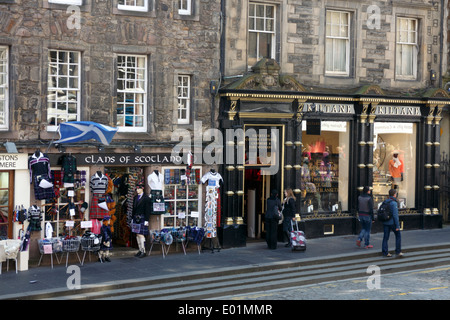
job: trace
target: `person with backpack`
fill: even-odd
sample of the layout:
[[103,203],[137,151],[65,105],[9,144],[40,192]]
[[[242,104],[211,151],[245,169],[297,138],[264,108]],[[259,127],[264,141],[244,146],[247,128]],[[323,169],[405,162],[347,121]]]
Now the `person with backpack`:
[[398,212],[397,191],[396,189],[389,189],[389,198],[384,201],[389,204],[388,207],[390,212],[390,216],[388,220],[383,221],[383,229],[384,231],[382,243],[382,255],[386,257],[392,257],[388,250],[388,242],[391,230],[393,231],[396,239],[395,244],[395,254],[400,257],[404,255],[401,251],[401,236],[400,229]]
[[362,193],[358,198],[358,214],[361,227],[361,231],[356,242],[357,246],[359,247],[361,246],[361,242],[364,238],[365,242],[364,245],[366,249],[373,248],[373,247],[370,243],[370,239],[371,227],[374,220],[373,211],[373,200],[370,194],[370,189],[368,186],[364,186]]

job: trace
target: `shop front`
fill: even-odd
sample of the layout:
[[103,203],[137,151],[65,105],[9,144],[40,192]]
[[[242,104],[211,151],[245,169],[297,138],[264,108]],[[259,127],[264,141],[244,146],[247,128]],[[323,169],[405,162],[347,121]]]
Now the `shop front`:
[[[69,152],[48,154],[51,174],[52,195],[43,196],[32,186],[30,195],[34,206],[40,209],[41,215],[38,227],[32,231],[29,249],[30,260],[39,260],[42,252],[39,247],[39,241],[44,238],[67,238],[82,237],[88,230],[98,234],[104,217],[109,216],[114,246],[137,248],[136,237],[132,230],[131,221],[133,202],[138,184],[145,184],[144,192],[158,202],[157,206],[153,204],[148,227],[150,231],[173,230],[188,227],[204,228],[204,211],[201,203],[205,200],[203,176],[205,169],[200,165],[187,166],[181,157],[167,152],[137,153],[126,153],[104,152],[86,153],[74,149]],[[28,182],[30,175],[34,177],[33,170],[26,170]]]
[[[367,86],[353,90],[341,91],[318,88],[305,88],[290,77],[279,75],[277,69],[255,68],[253,73],[221,89],[221,129],[227,138],[224,145],[227,162],[222,167],[224,178],[224,202],[223,228],[219,231],[223,246],[244,246],[247,238],[264,238],[264,222],[265,202],[272,189],[277,189],[281,198],[285,188],[292,188],[296,197],[296,208],[299,225],[309,238],[337,235],[355,234],[360,230],[357,218],[357,199],[365,185],[372,188],[375,211],[387,196],[389,189],[394,188],[398,190],[401,225],[403,229],[438,228],[442,226],[442,217],[438,209],[439,198],[440,124],[442,108],[450,101],[448,94],[438,89],[414,98],[407,98],[383,90],[377,86]],[[253,157],[249,156],[249,142],[253,140],[258,150],[264,150],[263,155],[256,151]],[[381,232],[381,223],[375,222],[373,232]],[[269,137],[266,128],[270,128],[277,138]],[[269,150],[269,161],[264,162],[265,149]]]

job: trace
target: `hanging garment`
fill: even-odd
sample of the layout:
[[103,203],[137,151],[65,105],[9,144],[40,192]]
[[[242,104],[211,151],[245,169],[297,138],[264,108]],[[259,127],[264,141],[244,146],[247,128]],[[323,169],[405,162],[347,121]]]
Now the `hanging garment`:
[[29,217],[28,215],[28,220],[30,224],[30,231],[40,231],[42,230],[41,226],[42,216],[41,212],[41,208],[35,205],[33,205],[28,209]]

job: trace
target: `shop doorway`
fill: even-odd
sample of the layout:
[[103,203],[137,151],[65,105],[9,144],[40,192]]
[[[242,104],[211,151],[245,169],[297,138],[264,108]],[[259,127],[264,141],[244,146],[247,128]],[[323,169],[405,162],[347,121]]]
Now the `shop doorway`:
[[108,167],[104,169],[115,185],[110,196],[115,203],[115,209],[110,211],[112,219],[113,243],[119,246],[123,246],[137,248],[136,239],[132,235],[129,223],[131,219],[131,214],[133,199],[135,192],[135,186],[139,183],[144,183],[144,169],[140,167]]
[[[261,175],[261,169],[255,168],[246,168],[245,171],[244,196],[244,206],[243,210],[244,214],[244,222],[247,226],[247,237],[251,239],[265,239],[265,223],[264,223],[266,208],[266,200],[270,195],[270,191],[274,189],[280,190],[279,185],[277,182],[277,175]],[[279,196],[281,200],[281,191],[279,191]]]

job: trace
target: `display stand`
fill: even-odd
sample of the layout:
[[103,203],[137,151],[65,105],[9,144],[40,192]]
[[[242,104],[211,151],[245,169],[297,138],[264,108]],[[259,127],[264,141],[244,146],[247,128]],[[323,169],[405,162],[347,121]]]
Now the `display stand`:
[[51,259],[51,266],[53,270],[53,256],[54,254],[59,265],[60,261],[58,258],[57,253],[62,252],[62,245],[59,239],[50,238],[52,239],[44,239],[38,240],[39,252],[40,250],[41,255],[38,264],[38,266],[40,266],[42,259],[44,255],[49,254]]
[[66,268],[68,265],[68,259],[69,253],[76,253],[77,256],[80,263],[81,265],[81,260],[79,255],[78,253],[80,246],[80,241],[79,237],[75,237],[77,238],[64,239],[62,240],[62,244],[63,254],[66,253]]
[[100,246],[102,241],[102,237],[99,235],[94,235],[94,237],[82,237],[81,240],[81,247],[84,252],[83,257],[81,264],[81,266],[83,266],[87,252],[89,252],[89,261],[91,261],[90,257],[91,253],[91,252],[95,252],[97,255],[101,263],[103,263],[103,261],[100,256]]
[[150,255],[152,251],[154,243],[162,245],[161,246],[161,251],[164,259],[165,257],[165,251],[164,244],[162,241],[160,232],[155,230],[151,230],[153,231],[150,231],[150,239],[151,244],[148,255],[150,256]]

